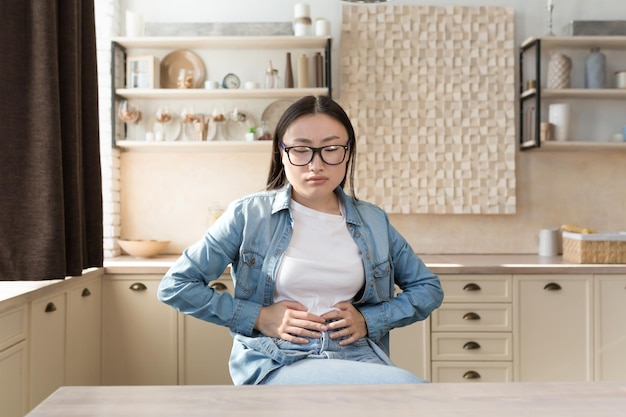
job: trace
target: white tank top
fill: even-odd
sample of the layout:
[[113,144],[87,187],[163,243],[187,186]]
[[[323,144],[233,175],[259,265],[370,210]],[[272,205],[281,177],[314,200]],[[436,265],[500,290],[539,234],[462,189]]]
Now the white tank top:
[[347,229],[344,216],[326,213],[311,209],[292,200],[291,211],[294,221],[292,238],[279,266],[275,286],[275,302],[286,300],[301,302],[313,314],[320,315],[333,309],[334,305],[341,301],[350,301],[364,285],[364,270],[358,248]]

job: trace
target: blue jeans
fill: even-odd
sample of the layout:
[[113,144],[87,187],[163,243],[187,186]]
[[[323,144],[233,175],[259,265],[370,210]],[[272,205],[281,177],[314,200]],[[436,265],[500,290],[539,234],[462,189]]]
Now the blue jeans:
[[328,332],[323,332],[320,339],[310,339],[309,344],[296,344],[274,338],[274,340],[281,353],[289,357],[300,357],[293,362],[286,364],[271,372],[261,383],[267,385],[296,385],[319,384],[398,384],[421,383],[427,382],[402,368],[395,367],[385,353],[373,343],[369,342],[367,338],[361,338],[351,345],[340,346],[337,340],[330,339]]

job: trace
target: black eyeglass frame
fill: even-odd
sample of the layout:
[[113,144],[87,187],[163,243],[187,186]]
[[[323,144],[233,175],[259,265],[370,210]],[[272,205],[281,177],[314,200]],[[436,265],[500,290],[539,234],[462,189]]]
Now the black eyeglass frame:
[[[350,146],[348,145],[330,145],[319,147],[312,147],[303,145],[299,145],[288,147],[286,147],[284,143],[281,142],[281,147],[286,153],[289,161],[292,165],[297,166],[305,166],[311,163],[314,158],[316,153],[318,153],[322,162],[328,165],[333,166],[340,165],[345,161],[346,155],[349,150]],[[300,164],[296,164],[292,162],[290,156],[289,151],[295,148],[306,148],[312,151],[311,158],[306,163]],[[329,163],[324,159],[322,151],[325,149],[331,147],[344,148],[344,153],[342,158],[340,162],[336,163]]]

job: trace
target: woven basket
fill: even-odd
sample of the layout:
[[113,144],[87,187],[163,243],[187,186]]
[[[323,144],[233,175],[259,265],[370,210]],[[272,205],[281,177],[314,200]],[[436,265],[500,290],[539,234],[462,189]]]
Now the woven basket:
[[590,234],[586,235],[567,232],[563,232],[563,257],[565,261],[576,263],[605,264],[626,263],[626,232]]

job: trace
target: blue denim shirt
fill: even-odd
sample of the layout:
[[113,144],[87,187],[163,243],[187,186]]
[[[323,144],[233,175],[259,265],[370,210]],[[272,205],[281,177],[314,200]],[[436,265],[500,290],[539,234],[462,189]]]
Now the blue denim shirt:
[[[163,278],[158,291],[158,299],[183,313],[229,328],[235,339],[229,365],[234,384],[256,384],[272,370],[283,365],[265,347],[264,336],[254,329],[261,307],[273,303],[275,277],[279,264],[291,238],[293,221],[290,213],[291,185],[280,190],[260,192],[234,201],[223,214],[209,229],[202,240],[187,248]],[[360,296],[352,302],[366,320],[369,341],[388,353],[388,334],[391,329],[426,319],[443,301],[443,293],[439,278],[428,269],[406,241],[390,223],[385,212],[373,204],[347,196],[340,187],[335,191],[344,206],[347,227],[361,253],[365,272],[365,284]],[[209,282],[220,277],[230,263],[234,287],[234,296],[226,292],[220,293],[208,286]],[[394,283],[403,291],[394,296]]]

